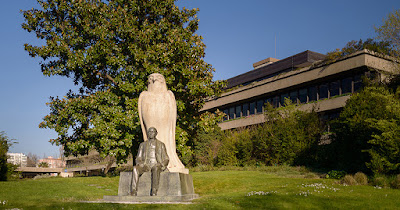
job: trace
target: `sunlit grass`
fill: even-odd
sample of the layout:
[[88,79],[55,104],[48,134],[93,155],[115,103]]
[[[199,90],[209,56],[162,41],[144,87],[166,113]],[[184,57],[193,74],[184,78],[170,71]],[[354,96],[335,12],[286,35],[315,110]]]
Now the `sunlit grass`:
[[65,178],[51,178],[35,180],[28,180],[0,182],[0,208],[41,209],[121,209],[144,208],[181,209],[233,209],[237,208],[254,209],[305,209],[341,209],[358,208],[381,209],[393,209],[400,208],[400,190],[390,189],[382,189],[371,186],[345,186],[337,184],[335,179],[300,178],[309,172],[303,172],[297,175],[293,172],[288,171],[286,175],[282,171],[268,172],[262,170],[258,171],[218,171],[196,172],[191,173],[193,177],[196,192],[200,195],[199,199],[193,201],[193,204],[163,204],[154,205],[150,204],[131,205],[100,203],[83,203],[79,201],[100,201],[104,195],[117,195],[119,177],[87,177]]

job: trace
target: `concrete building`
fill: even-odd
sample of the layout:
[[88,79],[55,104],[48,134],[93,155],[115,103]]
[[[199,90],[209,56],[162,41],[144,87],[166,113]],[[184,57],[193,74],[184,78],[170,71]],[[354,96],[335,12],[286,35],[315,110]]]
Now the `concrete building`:
[[27,165],[27,156],[22,153],[7,153],[8,159],[7,157],[7,162],[12,164],[17,165],[21,167],[26,167]]
[[47,158],[39,159],[38,162],[39,164],[43,162],[47,163],[49,166],[49,168],[64,168],[65,166],[65,161],[64,161],[60,158],[54,158],[51,156],[50,156]]
[[201,111],[208,111],[213,112],[217,110],[223,111],[226,115],[223,122],[219,124],[222,130],[231,129],[259,124],[264,122],[263,108],[265,103],[270,103],[275,107],[282,106],[285,98],[289,98],[295,103],[299,104],[301,109],[305,110],[310,109],[315,106],[320,114],[325,118],[332,118],[338,115],[339,111],[343,108],[350,95],[358,90],[362,87],[362,80],[363,76],[367,76],[371,77],[376,75],[379,79],[384,80],[387,74],[396,70],[398,64],[394,63],[392,58],[375,53],[367,50],[363,50],[350,55],[335,61],[325,62],[323,60],[325,56],[316,52],[306,51],[292,56],[282,60],[271,58],[258,62],[253,65],[254,69],[250,71],[232,78],[228,79],[228,89],[219,97],[208,100]]
[[[66,163],[66,167],[63,173],[68,173],[68,176],[71,177],[78,174],[83,174],[87,176],[97,175],[101,175],[106,171],[111,171],[115,169],[117,165],[113,159],[109,157],[104,158],[100,157],[99,153],[95,150],[91,150],[87,155],[79,155],[76,157],[72,156],[64,157]],[[132,165],[132,159],[129,159],[127,165]]]

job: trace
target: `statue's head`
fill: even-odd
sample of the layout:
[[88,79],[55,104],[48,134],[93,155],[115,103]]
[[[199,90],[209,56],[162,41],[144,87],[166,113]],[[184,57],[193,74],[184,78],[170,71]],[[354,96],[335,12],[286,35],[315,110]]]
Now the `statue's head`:
[[151,127],[150,127],[147,132],[148,138],[151,139],[155,139],[155,137],[156,137],[158,133],[156,129],[157,128]]
[[148,78],[148,91],[152,92],[155,91],[160,92],[167,91],[167,88],[164,76],[158,73],[152,73]]

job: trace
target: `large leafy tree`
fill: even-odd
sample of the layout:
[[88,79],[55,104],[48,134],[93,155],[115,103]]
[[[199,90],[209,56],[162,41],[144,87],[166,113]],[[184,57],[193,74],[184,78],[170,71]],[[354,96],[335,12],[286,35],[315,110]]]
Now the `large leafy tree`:
[[109,155],[116,157],[118,162],[123,162],[131,151],[135,149],[138,142],[143,141],[138,117],[137,106],[139,94],[147,88],[147,76],[155,72],[163,74],[169,89],[173,91],[177,100],[178,119],[177,124],[177,148],[181,156],[190,156],[189,141],[201,124],[199,112],[204,102],[204,98],[218,94],[223,82],[212,82],[213,68],[203,60],[205,46],[200,35],[194,34],[198,27],[197,9],[179,9],[172,0],[37,0],[41,8],[24,11],[25,23],[21,26],[29,32],[35,33],[37,38],[45,40],[44,46],[35,46],[25,43],[25,49],[33,57],[43,58],[41,65],[42,73],[47,76],[59,75],[71,78],[79,88],[79,92],[68,92],[64,98],[52,98],[48,104],[50,108],[50,114],[45,117],[39,127],[54,129],[58,134],[58,138],[50,140],[54,144],[63,145],[66,155],[86,154],[90,149],[96,149],[103,157]]

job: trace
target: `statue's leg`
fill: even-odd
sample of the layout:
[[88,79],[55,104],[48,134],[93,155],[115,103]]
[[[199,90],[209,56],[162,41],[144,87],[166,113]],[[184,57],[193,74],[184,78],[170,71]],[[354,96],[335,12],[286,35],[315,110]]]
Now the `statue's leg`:
[[134,166],[133,169],[132,177],[131,188],[131,194],[132,196],[136,196],[137,194],[137,187],[139,178],[143,173],[143,172],[142,168],[138,166]]
[[160,172],[161,174],[161,167],[156,165],[151,168],[151,194],[152,196],[156,196],[159,188]]

